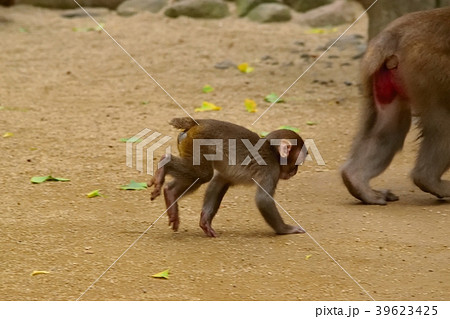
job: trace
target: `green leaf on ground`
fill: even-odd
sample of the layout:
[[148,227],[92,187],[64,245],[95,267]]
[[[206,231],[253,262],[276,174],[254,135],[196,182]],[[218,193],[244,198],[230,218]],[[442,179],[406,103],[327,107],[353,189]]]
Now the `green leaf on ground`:
[[209,85],[205,85],[202,89],[203,92],[206,93],[212,92],[214,89],[213,87]]
[[11,111],[18,111],[23,112],[27,112],[31,109],[24,107],[12,107],[4,106],[0,106],[0,110]]
[[277,129],[284,129],[293,131],[297,133],[301,132],[300,131],[298,128],[286,125],[282,125],[284,126],[281,126]]
[[262,131],[264,132],[260,132],[259,135],[262,137],[266,137],[270,132]]
[[279,98],[275,93],[271,93],[265,97],[264,100],[270,103],[281,103],[285,102],[284,100],[280,98],[279,100]]
[[136,142],[140,142],[143,140],[135,137],[131,137],[129,138],[122,138],[118,141],[123,142],[130,142],[134,143]]
[[167,269],[163,271],[153,275],[151,276],[155,278],[160,278],[169,279],[169,269]]
[[60,182],[70,181],[70,179],[63,178],[57,177],[53,177],[50,175],[46,176],[35,176],[30,179],[31,183],[38,184],[48,181],[62,181]]
[[307,121],[306,124],[310,126],[318,125],[317,124],[317,122],[311,121]]
[[132,181],[127,185],[122,185],[120,188],[123,190],[142,190],[147,188],[147,183],[143,182],[142,183],[138,182],[133,181],[135,180],[130,180]]

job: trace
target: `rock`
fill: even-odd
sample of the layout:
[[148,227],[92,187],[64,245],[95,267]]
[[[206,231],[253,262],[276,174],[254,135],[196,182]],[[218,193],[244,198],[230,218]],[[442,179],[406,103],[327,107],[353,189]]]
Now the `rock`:
[[[16,0],[15,3],[18,4],[25,4],[37,6],[50,8],[67,9],[80,8],[73,0]],[[76,0],[80,5],[84,7],[103,7],[111,9],[116,9],[118,5],[125,0]]]
[[196,18],[209,18],[213,19],[222,18],[229,15],[229,11],[228,6],[224,1],[220,0],[182,0],[184,1],[177,2],[173,4],[165,10],[164,14],[169,17],[175,18],[179,16],[186,16]]
[[254,8],[259,5],[263,3],[269,3],[277,1],[275,0],[236,0],[236,12],[239,17],[245,16],[246,15]]
[[283,4],[284,3],[295,10],[299,12],[305,12],[316,8],[325,5],[329,4],[334,0],[283,0]]
[[5,23],[7,23],[12,22],[6,18],[2,16],[0,16],[0,24]]
[[[356,48],[359,50],[362,49],[364,52],[366,48],[366,41],[363,35],[357,34],[346,34],[339,38],[339,39],[334,45],[334,47],[339,49],[341,51]],[[318,50],[322,51],[327,49],[329,46],[335,42],[337,38],[328,41],[325,45],[318,47]]]
[[136,14],[140,12],[147,11],[154,13],[159,12],[162,8],[168,4],[168,0],[128,0],[119,5],[117,9],[118,15],[125,16],[130,16]]
[[278,22],[287,21],[291,19],[291,13],[289,8],[285,5],[278,3],[264,3],[259,5],[250,11],[247,16],[251,20],[262,23],[273,22]]
[[[61,15],[61,16],[66,18],[83,17],[87,17],[87,15],[83,9],[79,8],[75,8],[77,9],[73,9],[65,10]],[[100,8],[85,7],[84,9],[92,16],[94,17],[107,15],[110,11],[109,9],[105,8]]]
[[352,1],[347,2],[346,0],[336,0],[336,1],[328,5],[323,6],[309,11],[301,16],[301,20],[305,23],[312,27],[319,27],[340,25],[341,24],[354,22],[359,15],[363,12],[362,8],[359,4]]
[[218,69],[227,69],[231,67],[234,68],[238,67],[237,66],[236,64],[228,60],[224,60],[216,64],[214,67]]
[[[361,58],[364,54],[367,48],[367,44],[365,39],[363,35],[357,34],[348,34],[341,37],[333,46],[343,52],[343,50],[356,52],[352,57],[352,59],[357,59]],[[329,41],[323,46],[317,48],[318,51],[323,51],[327,49],[335,42],[337,38]]]

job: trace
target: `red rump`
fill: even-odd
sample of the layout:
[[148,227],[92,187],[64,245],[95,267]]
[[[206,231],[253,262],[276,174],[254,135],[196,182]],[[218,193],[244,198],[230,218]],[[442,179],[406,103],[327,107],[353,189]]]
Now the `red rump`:
[[374,93],[377,103],[383,105],[388,104],[392,102],[399,92],[398,91],[398,87],[394,81],[393,73],[398,69],[396,68],[392,69],[388,69],[384,64],[374,75],[374,82],[373,87]]

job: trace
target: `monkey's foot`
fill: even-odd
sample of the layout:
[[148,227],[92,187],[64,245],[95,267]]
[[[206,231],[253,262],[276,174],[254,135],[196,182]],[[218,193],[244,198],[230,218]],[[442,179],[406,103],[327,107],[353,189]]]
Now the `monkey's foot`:
[[208,237],[217,237],[217,235],[213,228],[209,225],[203,227],[201,226],[200,226],[204,232]]
[[282,230],[280,230],[276,231],[277,234],[282,235],[289,234],[304,233],[306,232],[303,228],[299,226],[285,225]]
[[351,194],[356,198],[362,201],[363,203],[371,205],[386,205],[390,201],[397,201],[399,198],[389,190],[379,190],[381,191],[371,189],[367,182],[362,181],[358,178],[354,178],[354,174],[348,173],[349,169],[344,167],[341,173],[344,183]]
[[386,205],[388,201],[389,202],[396,201],[400,198],[394,194],[389,190],[376,190],[370,189],[370,191],[366,192],[362,195],[360,199],[366,204],[371,205]]
[[155,186],[154,189],[151,194],[151,201],[152,201],[156,198],[161,195],[161,189],[163,185],[163,184],[158,183],[156,179],[155,178],[151,178],[153,179],[147,184],[148,187]]
[[168,215],[169,217],[169,223],[168,225],[172,227],[173,231],[178,231],[180,221],[179,218],[178,213],[171,213],[169,209]]
[[374,191],[380,193],[384,196],[385,200],[389,202],[392,201],[398,201],[399,199],[399,197],[391,192],[390,190],[382,190],[378,191]]
[[413,179],[415,184],[423,191],[431,194],[437,197],[437,198],[441,198],[450,197],[450,181],[444,180],[442,180],[438,182],[433,181],[433,182],[428,181],[413,174]]
[[210,237],[217,237],[217,235],[213,228],[212,229],[210,221],[208,221],[206,216],[203,211],[202,211],[199,225],[206,235]]
[[365,204],[372,205],[385,205],[388,203],[386,202],[396,201],[400,198],[391,192],[392,191],[386,190],[376,190],[370,189],[369,191],[362,193],[360,197],[356,197],[359,199]]
[[[147,185],[148,187],[155,186],[155,187],[151,194],[151,199],[152,201],[157,197],[161,195],[161,190],[164,184],[165,180],[165,169],[163,165],[161,168],[158,168],[155,174]],[[161,161],[165,158],[165,154],[161,159]]]

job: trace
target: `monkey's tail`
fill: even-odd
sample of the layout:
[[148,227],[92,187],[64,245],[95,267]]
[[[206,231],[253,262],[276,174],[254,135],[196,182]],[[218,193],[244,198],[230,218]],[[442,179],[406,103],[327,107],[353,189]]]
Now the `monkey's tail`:
[[373,80],[374,76],[386,63],[389,58],[395,54],[399,44],[399,35],[393,33],[389,31],[383,31],[379,35],[372,39],[369,44],[366,52],[361,63],[361,82],[366,96],[372,96]]
[[189,117],[183,117],[181,118],[173,118],[173,119],[169,121],[169,124],[178,129],[180,129],[186,131],[195,126],[199,124],[193,119]]
[[[360,78],[362,87],[365,106],[363,116],[364,120],[358,135],[362,138],[370,133],[377,121],[377,112],[378,112],[375,99],[374,82],[377,74],[385,65],[387,60],[393,55],[394,55],[398,47],[398,36],[388,31],[383,31],[372,39],[369,43],[365,54],[361,62],[360,70]],[[352,153],[356,153],[358,150],[354,147],[358,148],[361,142],[355,140]]]

